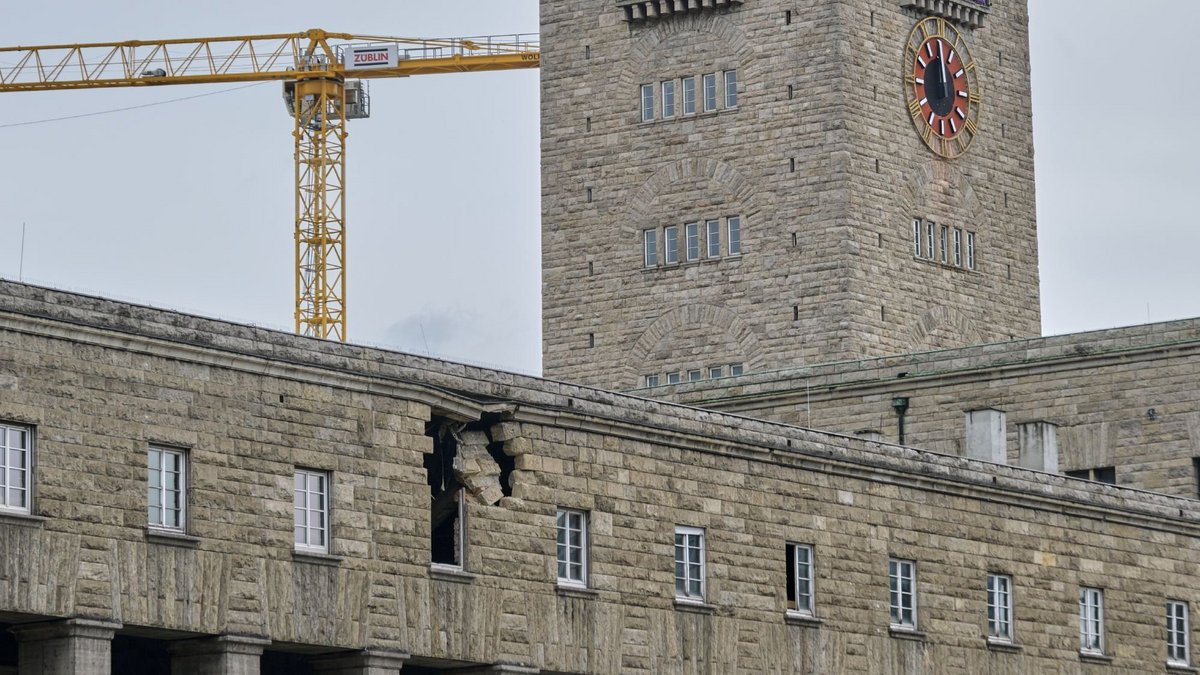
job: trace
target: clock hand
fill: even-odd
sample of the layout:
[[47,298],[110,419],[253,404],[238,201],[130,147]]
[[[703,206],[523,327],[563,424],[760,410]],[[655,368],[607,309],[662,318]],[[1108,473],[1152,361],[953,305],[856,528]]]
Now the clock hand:
[[941,70],[942,90],[942,98],[944,99],[949,96],[949,90],[948,73],[946,67],[944,48],[944,43],[939,39],[939,61]]

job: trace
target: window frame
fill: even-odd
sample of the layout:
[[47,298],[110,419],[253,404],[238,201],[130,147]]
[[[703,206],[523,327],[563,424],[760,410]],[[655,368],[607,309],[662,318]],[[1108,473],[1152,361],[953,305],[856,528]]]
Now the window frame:
[[974,270],[976,269],[975,243],[975,233],[970,231],[966,231],[966,265],[967,269]]
[[657,228],[652,228],[643,230],[643,265],[647,268],[653,268],[658,266],[658,232]]
[[656,387],[660,386],[660,377],[657,373],[652,375],[645,375],[643,382],[645,388],[649,388]]
[[721,257],[721,228],[719,219],[708,219],[705,221],[707,258],[712,259],[716,259]]
[[[690,526],[676,525],[674,532],[675,538],[675,596],[677,601],[692,603],[704,603],[707,592],[706,575],[706,534],[704,529]],[[689,561],[687,553],[692,550],[698,550],[698,564]],[[691,582],[697,582],[699,590],[694,594],[691,590]],[[684,552],[684,560],[680,559],[681,544],[680,537],[684,537],[682,548]],[[698,579],[692,577],[692,567],[697,567]],[[695,547],[691,546],[690,537],[697,537],[697,543]],[[681,565],[685,575],[680,578],[679,573]],[[681,579],[683,583],[683,590],[679,589]]]
[[727,109],[735,109],[738,105],[738,81],[736,68],[723,71],[722,76],[722,80],[724,95],[724,107]]
[[957,267],[962,267],[963,260],[962,241],[963,230],[959,228],[954,228],[953,244],[954,246],[953,265]]
[[716,73],[706,73],[702,75],[703,101],[702,111],[707,113],[717,111],[719,99],[717,92],[717,77]]
[[675,80],[665,80],[660,83],[662,102],[662,119],[673,119],[676,115],[676,110],[677,106],[676,97]]
[[[1079,620],[1080,654],[1104,655],[1106,646],[1105,642],[1104,617],[1104,592],[1102,588],[1081,586],[1079,596]],[[1094,638],[1095,646],[1091,646]],[[1095,631],[1088,630],[1094,627]]]
[[685,223],[685,261],[692,262],[700,260],[701,255],[700,226],[700,221]]
[[690,116],[696,114],[696,80],[695,76],[688,76],[681,79],[681,87],[682,101],[681,112],[683,116]]
[[[33,513],[32,504],[34,495],[33,482],[35,463],[35,449],[34,428],[30,425],[0,422],[0,513],[8,513],[29,515]],[[20,448],[10,445],[9,436],[14,433],[24,434],[24,447]],[[20,453],[23,466],[17,470],[10,464],[13,450]],[[22,476],[22,487],[18,488],[11,487],[11,475],[15,472],[20,472]],[[10,502],[10,495],[15,492],[21,492],[23,497],[21,506],[13,506]]]
[[[293,498],[294,512],[293,544],[296,551],[308,553],[328,554],[330,550],[331,536],[331,516],[332,472],[308,468],[296,467],[294,474],[293,488],[294,492]],[[323,516],[323,527],[313,529],[309,524],[307,513],[319,513]],[[308,494],[320,494],[322,498],[321,510],[308,508]],[[321,478],[323,491],[315,493],[308,489],[308,481],[309,477]],[[305,479],[304,487],[305,499],[305,505],[302,507],[296,504],[296,500],[302,489],[295,483],[302,475]],[[309,541],[309,533],[314,529],[318,530],[322,536],[321,544],[314,544]],[[305,541],[301,542],[296,540],[297,535],[296,528],[303,527],[305,534]],[[302,511],[306,514],[304,525],[295,522],[295,517]]]
[[735,377],[740,376],[744,374],[744,365],[739,363],[740,364],[730,364],[729,368],[730,376]]
[[[189,454],[185,449],[168,447],[159,445],[150,445],[147,449],[147,522],[149,528],[174,532],[187,532],[189,468]],[[178,525],[169,525],[164,522],[167,511],[166,500],[167,491],[164,480],[166,472],[162,459],[169,455],[177,457],[179,473],[176,493],[179,495]],[[153,487],[150,480],[154,470],[150,464],[150,456],[155,453],[159,453],[158,482],[157,488]],[[158,489],[159,496],[158,505],[150,504],[149,491]],[[151,519],[149,511],[156,507],[159,511],[158,523]]]
[[948,250],[947,250],[949,238],[949,227],[945,225],[941,225],[939,231],[940,259],[941,263],[946,264],[948,261]]
[[[1005,574],[989,572],[987,576],[987,595],[988,599],[987,630],[988,640],[1008,642],[1014,642],[1013,591],[1013,576]],[[999,616],[1003,610],[1003,619]],[[1000,588],[1002,581],[1004,588]]]
[[640,115],[642,123],[654,121],[655,115],[654,84],[644,84],[640,86]]
[[727,240],[726,244],[727,250],[729,256],[740,256],[742,253],[741,220],[740,216],[728,216],[726,219],[726,228]]
[[924,248],[923,241],[923,220],[918,218],[913,220],[913,231],[914,257],[919,259],[923,257]]
[[[889,619],[890,627],[895,630],[916,631],[919,624],[918,620],[917,565],[915,561],[906,559],[890,558],[888,562],[889,596]],[[902,581],[908,581],[909,591],[904,591]],[[908,599],[908,605],[904,604],[906,595]],[[906,612],[909,618],[905,620]]]
[[[812,544],[788,543],[787,547],[788,557],[791,563],[788,570],[789,589],[791,596],[788,601],[788,613],[807,617],[815,616],[815,548]],[[801,593],[801,581],[807,582],[807,604],[802,604],[801,599],[806,595]],[[805,551],[805,562],[801,562],[800,551]],[[802,574],[801,570],[802,564],[806,569],[806,575]]]
[[687,372],[687,382],[700,382],[703,378],[703,369],[689,369]]
[[936,225],[933,221],[926,221],[926,253],[925,258],[929,260],[934,260],[936,256],[936,241],[935,237]]
[[710,366],[708,369],[709,375],[709,379],[719,379],[724,377],[724,366]]
[[681,384],[681,374],[677,371],[675,372],[670,372],[666,374],[667,385]]
[[679,263],[679,241],[678,232],[679,228],[676,224],[664,227],[663,242],[663,265],[673,265]]
[[[1167,663],[1171,666],[1190,667],[1191,663],[1190,640],[1190,605],[1185,601],[1169,599],[1166,604],[1167,612],[1167,642],[1168,656]],[[1174,610],[1182,609],[1182,614],[1177,614]],[[1176,652],[1182,652],[1182,658],[1176,656]],[[1182,620],[1182,628],[1177,627]],[[1177,642],[1176,639],[1181,639],[1182,643]]]
[[[556,575],[558,585],[579,588],[587,588],[589,577],[589,512],[580,509],[558,508],[556,515]],[[573,547],[568,538],[573,531],[579,532],[579,546]],[[579,579],[571,577],[571,566],[579,566]],[[569,521],[573,517],[579,517],[579,527],[574,529]],[[572,547],[578,551],[578,561],[572,560],[571,554]],[[563,576],[562,570],[565,566],[568,575]],[[566,560],[561,557],[565,548]],[[563,534],[565,530],[567,538],[565,544]]]

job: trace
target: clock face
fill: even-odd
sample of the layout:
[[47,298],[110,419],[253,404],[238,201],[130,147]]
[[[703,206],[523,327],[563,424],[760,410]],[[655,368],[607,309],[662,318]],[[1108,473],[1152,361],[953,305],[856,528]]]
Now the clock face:
[[911,33],[905,50],[904,67],[904,85],[909,111],[917,131],[928,147],[938,155],[953,159],[966,152],[977,134],[981,100],[975,63],[963,37],[956,28],[939,17],[930,17],[919,22]]

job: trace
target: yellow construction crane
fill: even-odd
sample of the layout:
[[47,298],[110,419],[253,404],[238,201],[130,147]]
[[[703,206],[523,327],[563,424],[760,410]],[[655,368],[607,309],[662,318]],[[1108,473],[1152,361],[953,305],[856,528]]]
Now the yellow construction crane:
[[346,341],[346,267],[345,176],[346,120],[369,117],[369,92],[364,80],[428,74],[538,68],[541,60],[537,35],[492,36],[475,38],[423,39],[352,35],[315,29],[300,33],[285,34],[0,48],[0,91],[8,92],[246,82],[276,80],[284,82],[284,100],[294,121],[295,157],[295,329],[298,334]]

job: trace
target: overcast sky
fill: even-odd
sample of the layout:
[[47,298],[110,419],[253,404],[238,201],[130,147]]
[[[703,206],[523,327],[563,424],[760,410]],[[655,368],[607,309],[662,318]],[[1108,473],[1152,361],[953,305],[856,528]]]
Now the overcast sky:
[[[0,101],[0,277],[19,277],[22,224],[27,224],[23,272],[26,281],[291,330],[293,182],[291,125],[276,82],[246,87],[208,86],[5,95]],[[444,75],[372,82],[372,119],[351,122],[348,155],[349,332],[351,340],[532,373],[540,372],[540,260],[537,72]],[[1200,133],[1193,122],[1200,99],[1200,67],[1190,54],[1192,33],[1200,21],[1200,3],[1190,0],[1142,0],[1136,16],[1153,26],[1153,51],[1121,48],[1132,32],[1129,3],[1112,0],[1031,0],[1031,26],[1044,331],[1052,334],[1200,315],[1200,235],[1194,202],[1200,178]],[[300,0],[285,5],[224,0],[196,3],[64,0],[52,3],[24,3],[0,24],[0,45],[14,45],[287,32],[315,27],[357,33],[432,37],[537,31],[536,0],[457,0],[329,4]],[[40,125],[24,123],[198,96],[209,96]]]

